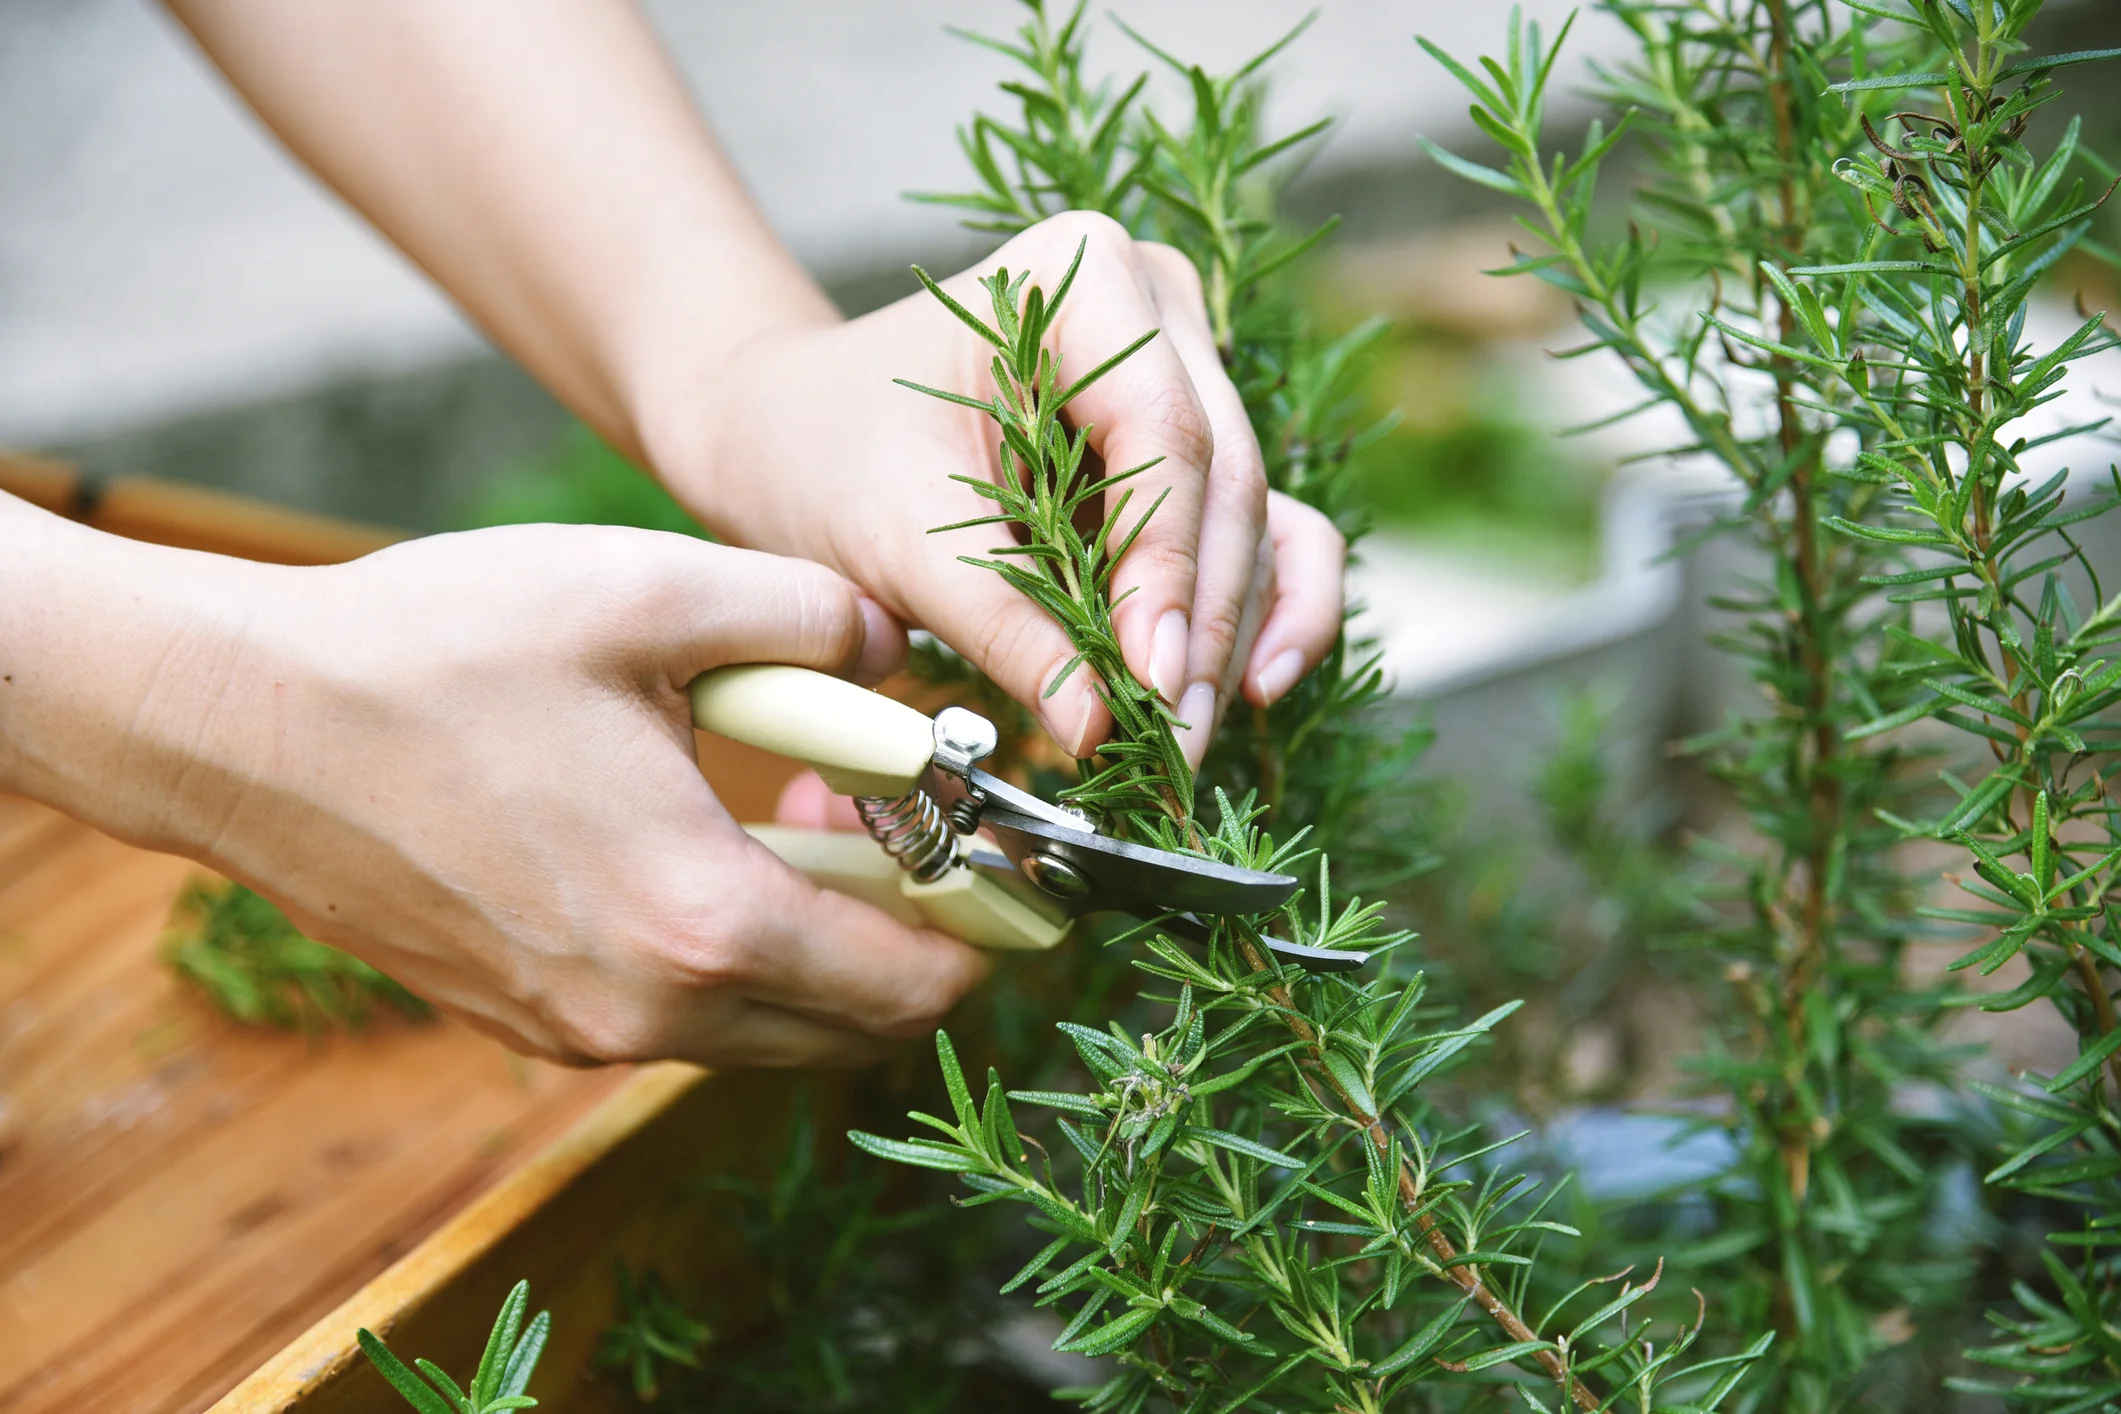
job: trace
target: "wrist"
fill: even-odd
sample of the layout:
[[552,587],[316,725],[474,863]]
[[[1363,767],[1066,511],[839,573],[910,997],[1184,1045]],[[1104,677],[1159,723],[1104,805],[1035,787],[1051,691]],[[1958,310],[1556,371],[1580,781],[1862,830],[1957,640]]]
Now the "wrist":
[[247,628],[258,604],[271,602],[277,591],[256,582],[274,567],[134,542],[97,532],[0,496],[0,790],[31,797],[130,841],[187,854],[204,853],[240,803],[256,726],[230,709],[239,681],[259,671]]
[[[805,332],[837,325],[842,319],[817,289],[806,282],[803,291],[785,290],[772,303],[752,305],[741,320],[723,322],[718,338],[700,338],[698,323],[688,323],[681,333],[659,340],[634,383],[633,415],[641,461],[688,511],[724,539],[746,543],[735,502],[748,478],[726,474],[728,438],[724,435],[736,421],[738,408],[755,384],[751,375],[776,343]],[[772,475],[784,469],[751,468]]]

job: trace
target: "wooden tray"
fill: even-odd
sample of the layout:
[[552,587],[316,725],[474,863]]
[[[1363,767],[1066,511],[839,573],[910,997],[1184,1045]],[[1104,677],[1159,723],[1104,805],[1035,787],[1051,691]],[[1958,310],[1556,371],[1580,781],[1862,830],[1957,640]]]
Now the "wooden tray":
[[[692,1088],[700,1074],[677,1067],[575,1071],[520,1059],[462,1026],[382,1023],[362,1035],[321,1039],[249,1031],[224,1022],[176,984],[154,954],[177,890],[195,870],[187,861],[130,848],[40,806],[0,796],[0,1414],[118,1410],[175,1414],[202,1409],[411,1250],[432,1270],[435,1251],[483,1250],[474,1234],[495,1234]],[[289,563],[325,563],[368,552],[397,537],[194,489],[131,479],[96,486],[56,463],[0,457],[0,489],[133,538]],[[767,815],[789,765],[729,742],[705,749],[715,787],[743,818]],[[366,1291],[360,1311],[383,1311],[410,1279],[400,1274]],[[512,1276],[464,1310],[473,1325],[485,1322]],[[601,1325],[569,1321],[569,1339],[590,1339]],[[350,1343],[352,1325],[325,1323]],[[443,1248],[419,1245],[441,1228]],[[595,1275],[609,1287],[608,1257]]]
[[683,1289],[712,1289],[727,1307],[763,1306],[763,1288],[734,1234],[718,1226],[701,1194],[702,1179],[733,1174],[762,1179],[781,1150],[800,1086],[830,1132],[842,1076],[771,1071],[724,1075],[668,1064],[644,1067],[537,1159],[511,1174],[265,1364],[213,1408],[215,1414],[403,1414],[407,1407],[358,1350],[354,1335],[363,1326],[378,1332],[405,1358],[424,1357],[459,1375],[475,1367],[501,1299],[518,1280],[529,1280],[533,1308],[552,1311],[553,1333],[530,1389],[543,1414],[616,1414],[634,1409],[614,1380],[594,1377],[594,1348],[615,1314],[615,1262],[656,1269]]

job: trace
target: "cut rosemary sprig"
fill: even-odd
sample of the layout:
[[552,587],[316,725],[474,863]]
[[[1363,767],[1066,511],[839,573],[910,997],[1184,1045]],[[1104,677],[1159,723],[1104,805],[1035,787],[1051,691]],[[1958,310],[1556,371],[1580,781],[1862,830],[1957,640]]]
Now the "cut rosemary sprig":
[[176,901],[162,944],[163,959],[172,970],[226,1016],[246,1025],[286,1030],[360,1029],[380,1004],[416,1021],[433,1015],[427,1003],[366,962],[303,935],[274,904],[240,884],[198,876],[188,882]]

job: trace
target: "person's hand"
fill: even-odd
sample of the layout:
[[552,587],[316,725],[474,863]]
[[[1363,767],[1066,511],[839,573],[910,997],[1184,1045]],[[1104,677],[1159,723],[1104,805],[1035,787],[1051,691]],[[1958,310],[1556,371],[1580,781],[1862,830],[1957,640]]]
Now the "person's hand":
[[[716,800],[696,766],[686,684],[724,662],[773,661],[880,677],[904,649],[897,625],[837,576],[819,566],[648,531],[531,525],[416,540],[344,566],[296,571],[125,545],[122,555],[150,559],[120,578],[131,645],[97,646],[114,631],[109,615],[73,615],[59,664],[107,660],[108,708],[74,712],[78,742],[32,708],[16,723],[16,785],[72,805],[67,784],[39,777],[37,761],[70,774],[118,833],[197,857],[268,894],[308,934],[358,954],[449,1011],[521,1049],[575,1062],[669,1057],[760,1065],[858,1061],[929,1027],[985,970],[981,954],[814,885],[748,838]],[[33,691],[40,674],[34,644],[12,661],[11,685]],[[99,736],[101,720],[124,723],[122,743]]]
[[[991,395],[990,349],[924,291],[849,324],[798,323],[755,338],[680,393],[679,407],[646,428],[649,452],[672,491],[725,540],[816,560],[843,573],[904,622],[933,631],[1036,713],[1061,746],[1081,756],[1109,733],[1109,719],[1084,672],[1044,695],[1073,652],[1060,629],[996,575],[957,559],[989,552],[1006,534],[990,526],[931,536],[929,530],[989,513],[992,505],[950,476],[994,477],[998,434],[984,416],[894,386],[893,377],[980,397]],[[975,279],[1002,264],[1052,291],[1085,240],[1083,263],[1054,329],[1064,369],[1082,373],[1153,328],[1161,334],[1069,407],[1111,470],[1164,459],[1132,482],[1130,514],[1169,494],[1115,573],[1116,625],[1127,665],[1192,727],[1184,745],[1197,765],[1213,723],[1238,690],[1257,706],[1274,701],[1327,652],[1339,629],[1345,545],[1327,517],[1265,487],[1261,455],[1238,395],[1218,359],[1193,265],[1173,248],[1134,241],[1110,219],[1080,213],[1054,217],[1015,238],[977,268],[942,283],[955,297],[984,316],[987,302]]]

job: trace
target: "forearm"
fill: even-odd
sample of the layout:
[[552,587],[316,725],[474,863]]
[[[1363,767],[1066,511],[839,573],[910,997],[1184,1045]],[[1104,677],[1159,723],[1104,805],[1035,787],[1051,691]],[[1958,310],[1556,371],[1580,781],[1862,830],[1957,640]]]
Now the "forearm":
[[615,445],[639,459],[662,408],[685,399],[734,350],[765,329],[837,317],[754,209],[638,14],[622,0],[312,0],[167,0],[173,10],[252,106],[297,155],[433,276],[494,339]]
[[248,756],[256,723],[227,708],[230,691],[255,665],[244,646],[243,621],[266,587],[254,582],[262,567],[213,556],[142,545],[86,529],[0,493],[0,791],[32,797],[132,841],[192,853],[204,851],[240,795],[234,763]]

